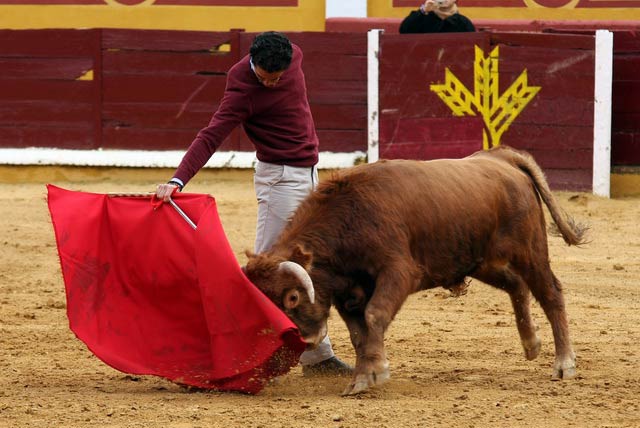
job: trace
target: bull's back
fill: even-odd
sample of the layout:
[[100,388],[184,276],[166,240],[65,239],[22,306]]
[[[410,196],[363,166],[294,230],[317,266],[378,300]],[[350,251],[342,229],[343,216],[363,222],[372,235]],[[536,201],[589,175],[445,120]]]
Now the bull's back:
[[360,248],[366,248],[373,254],[403,254],[414,259],[427,273],[428,281],[423,287],[458,283],[475,269],[487,255],[488,248],[497,248],[496,240],[513,239],[525,231],[518,229],[542,216],[539,201],[528,176],[507,162],[488,155],[455,160],[416,161],[408,160],[388,160],[353,168],[326,184],[336,197],[331,200],[343,205],[348,203],[354,213],[342,209],[334,210],[340,217],[332,221],[336,223],[345,222],[345,237],[352,233]]
[[350,193],[354,200],[363,199],[363,204],[384,207],[388,211],[384,214],[404,218],[411,214],[427,215],[440,221],[453,220],[452,213],[469,218],[475,218],[479,212],[484,216],[497,210],[507,208],[517,199],[521,202],[536,200],[528,175],[502,160],[489,157],[472,157],[463,159],[447,159],[428,161],[398,160],[386,160],[352,169],[337,186]]

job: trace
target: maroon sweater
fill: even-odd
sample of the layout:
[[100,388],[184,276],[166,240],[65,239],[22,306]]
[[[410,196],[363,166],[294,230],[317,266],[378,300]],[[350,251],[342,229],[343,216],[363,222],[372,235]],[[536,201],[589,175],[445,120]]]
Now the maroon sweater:
[[305,80],[302,68],[303,53],[298,46],[293,45],[293,55],[291,65],[284,73],[275,87],[266,87],[260,83],[251,68],[248,55],[232,67],[227,74],[227,82],[224,95],[208,126],[200,131],[184,156],[174,176],[186,184],[206,163],[234,128],[241,124],[256,149],[258,159],[265,162],[295,166],[314,166],[318,160],[318,141],[308,101]]

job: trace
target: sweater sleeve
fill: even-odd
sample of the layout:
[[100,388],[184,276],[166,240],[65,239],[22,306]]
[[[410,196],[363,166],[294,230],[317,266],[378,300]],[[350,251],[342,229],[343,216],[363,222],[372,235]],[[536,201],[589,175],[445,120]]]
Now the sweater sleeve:
[[214,114],[208,126],[200,130],[184,156],[173,177],[180,179],[185,185],[207,162],[231,132],[248,118],[251,110],[249,97],[247,91],[243,89],[241,84],[237,84],[230,71],[227,81],[227,86],[223,97],[217,110]]

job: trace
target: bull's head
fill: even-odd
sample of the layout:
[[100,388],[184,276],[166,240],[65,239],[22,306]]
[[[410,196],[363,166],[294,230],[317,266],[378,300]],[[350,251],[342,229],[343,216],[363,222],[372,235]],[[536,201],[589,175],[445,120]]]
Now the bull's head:
[[250,252],[246,253],[249,260],[243,270],[250,281],[255,285],[295,323],[305,341],[312,347],[316,346],[324,337],[327,331],[326,321],[329,314],[329,300],[323,290],[315,290],[309,272],[312,262],[312,255],[296,245],[289,257],[285,258],[270,252],[262,253],[257,255]]

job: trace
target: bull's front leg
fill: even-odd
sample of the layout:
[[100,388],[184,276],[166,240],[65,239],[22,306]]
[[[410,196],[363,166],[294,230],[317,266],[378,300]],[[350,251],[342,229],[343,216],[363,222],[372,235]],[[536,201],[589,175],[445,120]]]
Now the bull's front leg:
[[390,378],[389,366],[384,348],[384,334],[393,319],[408,295],[417,284],[418,280],[413,276],[411,268],[394,266],[397,269],[389,269],[380,274],[376,282],[376,288],[364,311],[364,316],[357,318],[346,319],[356,353],[356,364],[353,377],[350,383],[344,391],[342,395],[351,395],[360,393],[371,387],[382,384]]
[[371,329],[369,328],[366,315],[360,314],[356,317],[343,317],[346,323],[350,333],[350,337],[356,353],[356,366],[354,372],[354,376],[350,383],[344,391],[343,395],[357,394],[373,386],[381,384],[390,378],[389,367],[383,344],[383,337],[381,341],[371,334]]

